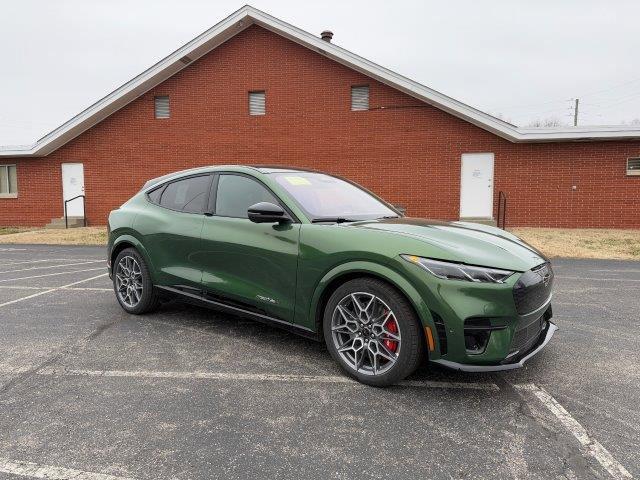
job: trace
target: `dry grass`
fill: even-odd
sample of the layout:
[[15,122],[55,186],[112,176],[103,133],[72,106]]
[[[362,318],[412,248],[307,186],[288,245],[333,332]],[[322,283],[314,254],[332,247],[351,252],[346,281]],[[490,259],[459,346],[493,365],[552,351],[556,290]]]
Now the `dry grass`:
[[27,231],[34,230],[34,228],[24,227],[0,227],[0,236],[13,234]]
[[[582,229],[528,228],[515,228],[509,230],[551,257],[595,258],[612,259],[625,259],[640,260],[640,230]],[[94,227],[76,228],[65,230],[37,230],[21,227],[0,227],[0,243],[50,244],[55,245],[106,245],[107,241],[106,227]]]
[[[63,245],[106,245],[107,241],[107,232],[106,227],[81,227],[83,228],[59,229],[42,229],[38,230],[30,229],[16,229],[18,232],[8,233],[0,235],[0,243],[9,244],[40,244]],[[2,230],[6,229],[3,226]]]
[[509,230],[547,255],[553,257],[591,258],[612,259],[625,259],[640,260],[640,230],[587,229],[526,228],[515,228]]

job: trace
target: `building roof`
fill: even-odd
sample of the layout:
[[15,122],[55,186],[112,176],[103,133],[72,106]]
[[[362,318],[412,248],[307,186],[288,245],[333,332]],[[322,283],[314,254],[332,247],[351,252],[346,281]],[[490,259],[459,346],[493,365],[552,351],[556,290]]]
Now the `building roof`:
[[415,98],[513,142],[544,142],[631,139],[640,139],[640,128],[635,126],[565,127],[543,128],[520,128],[490,115],[374,63],[336,45],[265,13],[251,6],[246,5],[126,83],[43,137],[32,145],[10,146],[0,146],[0,156],[27,157],[36,157],[48,155],[82,133],[209,52],[224,42],[252,25],[258,25],[333,60],[403,92]]

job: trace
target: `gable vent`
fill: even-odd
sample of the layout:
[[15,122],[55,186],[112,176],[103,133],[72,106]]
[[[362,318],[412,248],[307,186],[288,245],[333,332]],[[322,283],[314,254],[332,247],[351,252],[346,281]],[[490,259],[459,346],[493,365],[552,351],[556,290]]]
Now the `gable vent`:
[[351,86],[351,111],[361,111],[369,109],[369,86]]
[[169,96],[155,96],[155,118],[161,119],[164,118],[169,118],[170,116]]
[[640,158],[631,158],[627,159],[627,175],[635,175],[640,176]]
[[179,61],[186,65],[192,62],[192,60],[188,55],[187,57],[186,55],[179,59]]
[[266,115],[266,96],[265,91],[254,91],[249,93],[249,115]]

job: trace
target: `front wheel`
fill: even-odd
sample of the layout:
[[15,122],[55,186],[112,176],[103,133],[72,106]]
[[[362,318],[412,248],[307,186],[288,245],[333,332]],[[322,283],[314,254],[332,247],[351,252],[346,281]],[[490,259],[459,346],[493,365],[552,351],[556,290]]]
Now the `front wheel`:
[[418,318],[408,301],[391,286],[379,280],[370,278],[362,278],[349,281],[338,287],[328,300],[324,313],[323,328],[325,341],[332,356],[348,374],[363,383],[375,386],[387,386],[402,380],[416,369],[424,353],[424,343]]
[[142,256],[133,248],[126,248],[119,253],[114,263],[113,280],[114,290],[119,303],[124,310],[132,314],[141,314],[149,312],[155,309],[159,303],[158,295],[152,283],[148,267]]

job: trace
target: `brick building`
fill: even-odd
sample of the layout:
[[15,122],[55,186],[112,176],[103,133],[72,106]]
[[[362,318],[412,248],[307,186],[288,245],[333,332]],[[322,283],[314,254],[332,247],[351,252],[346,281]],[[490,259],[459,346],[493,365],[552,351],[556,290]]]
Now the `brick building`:
[[[215,164],[280,164],[309,167],[349,177],[394,203],[406,206],[408,215],[440,219],[497,218],[499,191],[507,195],[507,226],[602,227],[640,228],[640,155],[640,130],[636,127],[567,127],[547,129],[520,129],[374,64],[316,36],[307,33],[247,5],[29,147],[0,147],[0,225],[42,225],[63,215],[63,199],[85,193],[87,222],[94,225],[104,225],[109,211],[124,202],[150,178],[190,167]],[[82,199],[69,202],[70,215],[81,215]]]

